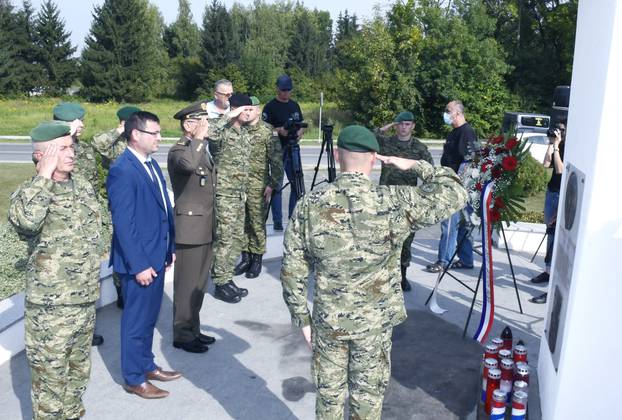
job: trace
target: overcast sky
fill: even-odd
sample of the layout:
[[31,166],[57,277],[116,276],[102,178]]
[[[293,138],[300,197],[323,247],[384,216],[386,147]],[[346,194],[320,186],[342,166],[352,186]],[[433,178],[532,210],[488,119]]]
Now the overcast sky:
[[[94,6],[102,4],[104,0],[54,0],[60,8],[61,14],[65,21],[67,30],[72,33],[71,38],[73,45],[78,47],[78,55],[84,45],[84,39],[88,33],[90,28]],[[340,11],[348,10],[350,14],[356,14],[361,20],[373,16],[375,6],[382,12],[386,12],[393,1],[383,0],[308,0],[303,2],[307,8],[329,11],[334,22]],[[150,0],[151,3],[158,6],[167,24],[176,19],[178,0]],[[193,16],[198,25],[201,25],[203,14],[206,4],[211,3],[211,0],[190,0]],[[228,9],[235,3],[246,5],[252,4],[253,0],[220,0]],[[31,0],[33,6],[37,12],[43,0]],[[21,7],[22,0],[11,0],[15,6]],[[274,2],[268,0],[268,4]]]

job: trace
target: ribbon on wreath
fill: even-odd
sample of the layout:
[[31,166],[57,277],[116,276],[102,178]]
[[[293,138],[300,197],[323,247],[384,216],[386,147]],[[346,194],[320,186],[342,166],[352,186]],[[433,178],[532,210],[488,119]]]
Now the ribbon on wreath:
[[482,238],[482,309],[481,318],[473,339],[483,344],[485,342],[494,322],[494,281],[492,251],[492,226],[491,217],[492,193],[494,186],[494,182],[487,182],[482,189],[480,205],[482,216],[481,232]]

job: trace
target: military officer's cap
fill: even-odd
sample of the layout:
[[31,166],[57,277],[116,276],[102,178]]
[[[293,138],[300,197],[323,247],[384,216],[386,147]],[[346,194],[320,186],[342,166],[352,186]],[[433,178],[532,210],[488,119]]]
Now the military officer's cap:
[[55,120],[66,121],[70,122],[78,119],[82,119],[86,112],[84,108],[79,104],[72,102],[60,102],[53,110],[53,116]]
[[119,119],[123,121],[127,121],[131,115],[137,112],[141,111],[141,109],[135,106],[131,105],[121,107],[116,114]]
[[229,98],[230,107],[235,108],[243,106],[248,106],[252,105],[252,103],[251,99],[248,95],[244,94],[236,93]]
[[394,122],[399,123],[399,122],[410,121],[414,121],[414,116],[411,112],[407,111],[402,111],[404,112],[401,112],[395,117]]
[[342,129],[338,137],[337,146],[343,149],[355,152],[379,152],[380,148],[377,140],[374,134],[368,129],[362,126],[357,125],[353,125]]
[[30,135],[32,142],[44,142],[53,140],[57,138],[66,136],[70,135],[71,129],[70,125],[63,121],[49,121],[41,123],[30,132]]
[[261,104],[260,100],[255,96],[250,96],[251,102],[251,103],[253,106],[257,106]]
[[177,112],[173,117],[173,118],[178,120],[195,119],[208,115],[207,108],[207,104],[208,102],[204,100],[200,100],[191,104]]

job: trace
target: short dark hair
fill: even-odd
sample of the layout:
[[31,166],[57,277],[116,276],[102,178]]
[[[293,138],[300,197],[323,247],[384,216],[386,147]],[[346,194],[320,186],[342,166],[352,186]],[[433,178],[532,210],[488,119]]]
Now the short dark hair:
[[124,137],[129,141],[131,134],[134,129],[140,130],[144,130],[146,127],[147,121],[151,121],[156,123],[160,123],[158,116],[150,112],[144,111],[139,111],[132,114],[125,123],[124,130]]

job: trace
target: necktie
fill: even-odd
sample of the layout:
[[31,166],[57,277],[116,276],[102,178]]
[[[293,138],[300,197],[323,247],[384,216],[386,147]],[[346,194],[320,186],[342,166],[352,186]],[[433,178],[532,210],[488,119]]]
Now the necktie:
[[153,168],[153,165],[151,161],[146,161],[145,163],[147,166],[149,170],[151,175],[152,181],[158,188],[158,190],[160,189],[158,184],[158,180],[155,172]]

